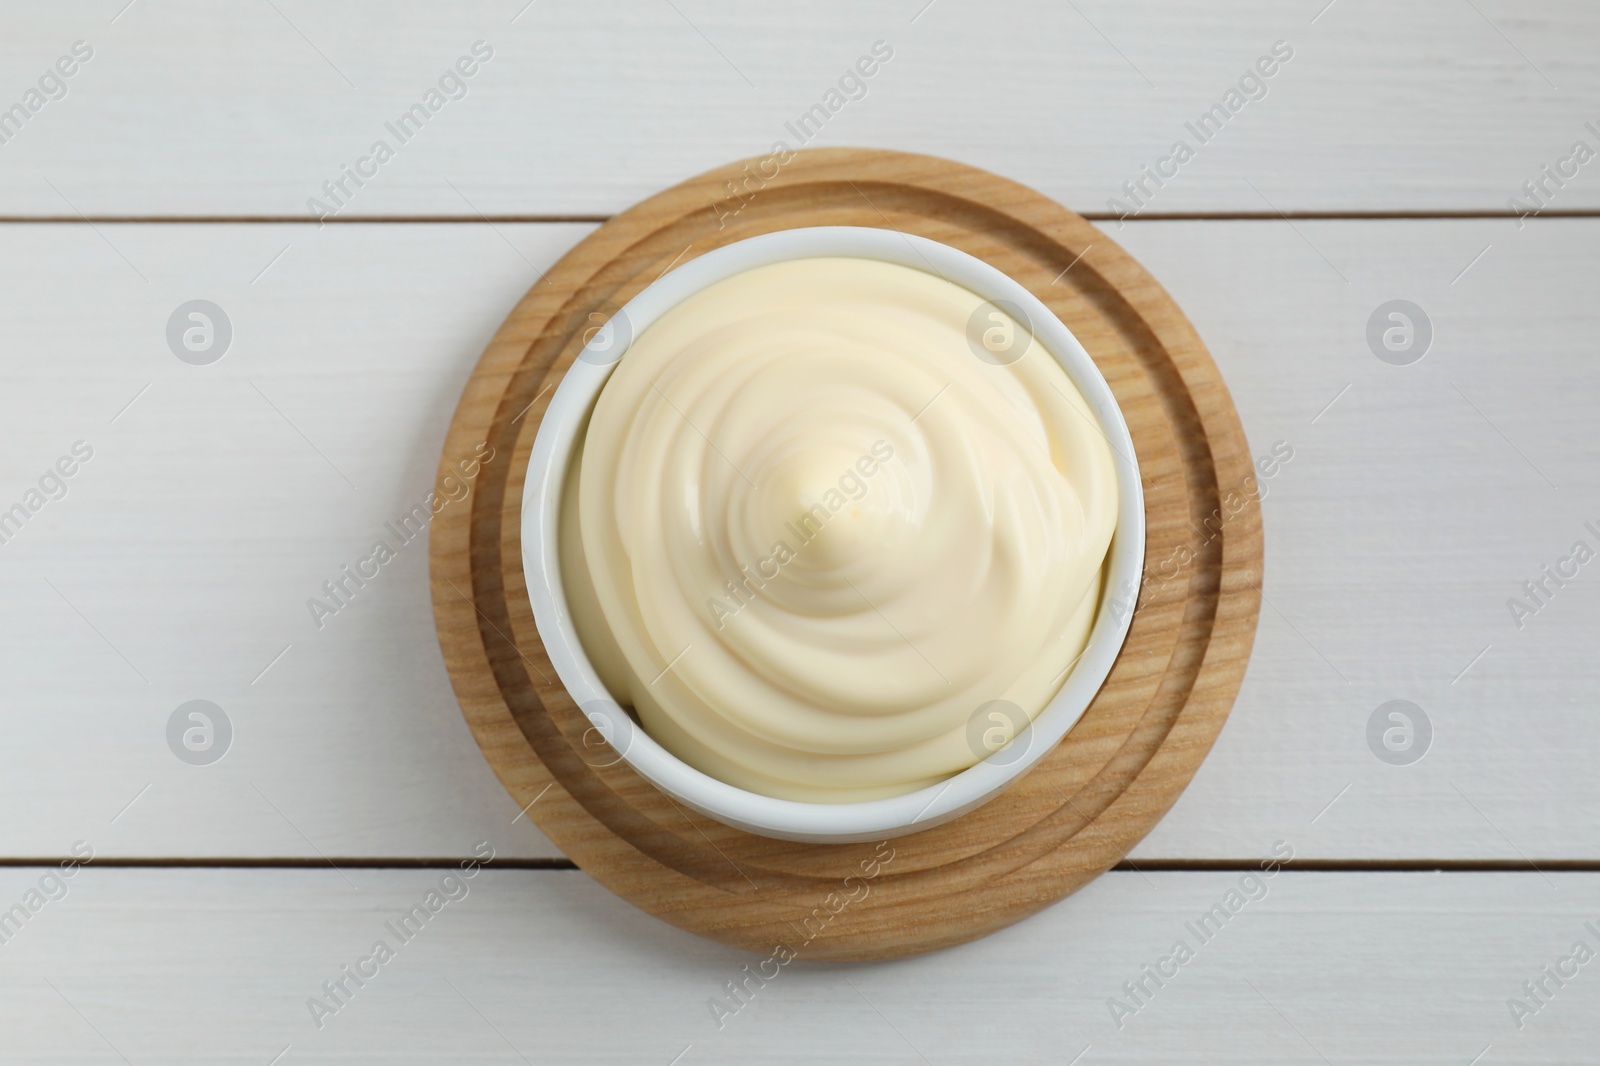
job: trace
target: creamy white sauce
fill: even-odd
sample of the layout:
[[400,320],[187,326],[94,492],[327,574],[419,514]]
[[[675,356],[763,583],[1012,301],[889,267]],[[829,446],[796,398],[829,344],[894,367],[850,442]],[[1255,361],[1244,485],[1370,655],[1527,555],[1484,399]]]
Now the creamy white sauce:
[[1118,502],[1112,453],[1087,403],[1056,360],[1010,318],[991,320],[1028,347],[1002,366],[974,355],[968,328],[981,298],[932,274],[876,260],[814,257],[757,268],[716,283],[672,308],[637,337],[601,391],[568,478],[559,533],[563,578],[580,640],[608,690],[669,751],[715,778],[768,796],[818,802],[845,802],[904,794],[971,766],[998,740],[989,721],[970,726],[979,709],[1003,699],[1033,719],[1056,692],[1085,645],[1096,614]]

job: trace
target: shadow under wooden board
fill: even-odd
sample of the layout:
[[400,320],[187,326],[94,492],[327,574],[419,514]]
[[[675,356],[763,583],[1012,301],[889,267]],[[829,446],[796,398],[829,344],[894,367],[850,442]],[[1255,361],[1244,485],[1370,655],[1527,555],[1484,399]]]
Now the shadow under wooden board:
[[[558,262],[516,305],[488,347],[463,393],[443,449],[441,478],[485,441],[495,450],[477,475],[469,506],[443,510],[432,526],[431,577],[437,629],[457,697],[485,755],[517,803],[577,865],[618,896],[675,925],[767,956],[780,945],[802,958],[868,961],[916,954],[972,940],[1015,922],[1076,890],[1121,859],[1159,820],[1191,778],[1226,719],[1246,667],[1259,609],[1262,544],[1250,453],[1227,388],[1191,324],[1155,280],[1101,231],[1035,191],[983,171],[932,157],[873,150],[827,149],[745,161],[711,171],[650,198],[603,225]],[[558,681],[536,630],[521,564],[520,511],[531,446],[550,396],[593,328],[662,273],[715,247],[765,232],[817,224],[886,227],[940,241],[981,258],[1025,285],[1060,317],[1093,356],[1127,417],[1142,473],[1148,521],[1145,578],[1125,646],[1097,698],[1058,746],[1000,797],[955,821],[883,844],[795,844],[751,835],[687,810],[638,775],[604,743]]]

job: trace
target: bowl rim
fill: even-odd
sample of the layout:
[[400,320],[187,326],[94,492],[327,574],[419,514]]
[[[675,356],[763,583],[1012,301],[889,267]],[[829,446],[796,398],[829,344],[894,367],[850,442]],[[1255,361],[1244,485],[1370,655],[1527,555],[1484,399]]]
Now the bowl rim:
[[[1010,276],[968,253],[924,237],[873,227],[797,227],[750,237],[716,248],[658,277],[619,309],[590,339],[553,394],[536,433],[525,482],[521,523],[523,569],[537,629],[559,680],[615,754],[663,791],[710,818],[763,836],[807,842],[868,842],[919,831],[953,819],[991,800],[1050,752],[1084,713],[1110,673],[1130,627],[1142,575],[1146,530],[1141,478],[1132,437],[1110,387],[1080,342],[1046,305]],[[565,598],[558,553],[560,499],[577,434],[610,374],[635,336],[688,296],[737,273],[778,262],[819,257],[850,257],[886,261],[943,277],[989,301],[1010,301],[1025,311],[1032,336],[1058,361],[1088,403],[1112,449],[1119,495],[1116,530],[1108,551],[1100,603],[1085,649],[1045,708],[1005,747],[940,783],[892,798],[840,803],[787,800],[749,791],[706,774],[672,755],[618,707],[583,650]]]

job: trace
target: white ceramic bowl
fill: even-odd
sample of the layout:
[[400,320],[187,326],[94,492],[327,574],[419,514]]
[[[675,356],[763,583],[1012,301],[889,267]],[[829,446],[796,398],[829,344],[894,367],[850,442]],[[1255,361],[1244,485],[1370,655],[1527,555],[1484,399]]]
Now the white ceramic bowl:
[[[877,840],[919,831],[953,819],[994,798],[1053,748],[1082,714],[1103,683],[1126,637],[1137,595],[1144,555],[1145,519],[1140,477],[1129,431],[1109,387],[1080,343],[1040,300],[1002,272],[961,251],[927,239],[876,228],[820,227],[788,230],[754,237],[711,251],[662,276],[627,303],[591,340],[556,390],[536,436],[527,477],[522,520],[523,563],[537,627],[559,678],[609,745],[602,745],[610,762],[620,758],[676,800],[729,825],[769,837],[821,843]],[[673,756],[619,709],[603,686],[579,641],[565,597],[557,552],[558,506],[578,432],[615,364],[634,338],[667,310],[702,288],[742,271],[781,261],[826,256],[845,256],[881,260],[940,275],[993,302],[1008,301],[1025,312],[1035,338],[1056,358],[1091,406],[1113,450],[1119,493],[1119,511],[1102,601],[1086,649],[1054,698],[1010,744],[938,785],[889,799],[835,804],[785,800],[754,793],[713,778]]]

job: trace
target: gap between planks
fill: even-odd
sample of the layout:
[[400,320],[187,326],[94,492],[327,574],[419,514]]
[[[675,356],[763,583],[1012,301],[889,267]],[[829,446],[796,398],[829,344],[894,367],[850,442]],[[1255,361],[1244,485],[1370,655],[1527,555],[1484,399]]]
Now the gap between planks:
[[[615,216],[603,214],[422,215],[333,216],[319,221],[302,215],[219,215],[197,216],[167,215],[58,215],[0,216],[0,225],[27,224],[180,224],[299,225],[450,224],[476,223],[507,224],[605,223]],[[1514,220],[1520,217],[1517,213],[1500,210],[1463,209],[1459,210],[1334,211],[1245,211],[1147,212],[1125,218],[1129,222],[1190,221],[1279,221],[1286,220],[1367,221],[1414,220]],[[1531,216],[1538,219],[1600,218],[1600,208],[1588,209],[1548,209]],[[1079,216],[1092,222],[1116,222],[1122,217],[1112,212],[1078,212]]]
[[[1600,859],[1542,859],[1534,863],[1518,860],[1428,859],[1378,859],[1368,860],[1306,859],[1284,864],[1284,871],[1307,873],[1600,873]],[[454,868],[462,861],[461,857],[257,858],[225,857],[192,858],[170,857],[98,857],[84,865],[96,868],[289,869],[358,869],[393,870]],[[1129,873],[1247,872],[1260,869],[1260,858],[1242,859],[1161,859],[1118,862],[1107,871]],[[576,871],[580,868],[571,860],[560,858],[496,858],[492,868],[525,871]],[[0,868],[29,868],[56,865],[68,857],[0,857]]]

